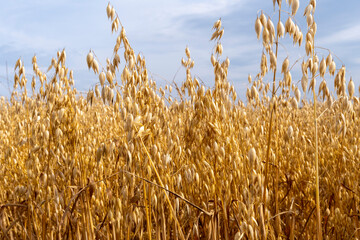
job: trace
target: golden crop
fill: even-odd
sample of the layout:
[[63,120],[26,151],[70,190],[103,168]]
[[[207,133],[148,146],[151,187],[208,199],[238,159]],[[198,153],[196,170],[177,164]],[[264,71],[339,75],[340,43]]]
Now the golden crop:
[[[186,80],[180,85],[174,84],[161,87],[149,78],[144,57],[135,54],[129,43],[124,29],[113,7],[109,4],[106,9],[112,28],[118,35],[112,59],[108,59],[105,67],[100,67],[95,53],[91,50],[86,58],[87,66],[99,76],[99,83],[84,96],[78,93],[74,86],[73,73],[66,66],[66,55],[64,49],[52,60],[49,68],[55,72],[51,77],[38,68],[35,55],[32,62],[34,75],[31,83],[32,93],[27,92],[27,80],[22,60],[18,60],[15,66],[14,91],[9,102],[2,98],[0,104],[0,239],[286,239],[351,239],[360,238],[360,106],[352,79],[346,87],[345,66],[337,69],[331,54],[320,62],[314,50],[315,21],[313,16],[316,4],[315,0],[311,0],[304,13],[308,24],[305,47],[308,58],[301,63],[302,79],[296,84],[291,76],[289,59],[277,60],[279,39],[288,33],[296,44],[302,45],[303,35],[292,19],[299,8],[299,0],[288,1],[292,10],[285,25],[279,20],[276,34],[273,22],[263,12],[255,21],[256,38],[261,39],[264,46],[259,74],[253,79],[249,74],[249,88],[246,94],[247,104],[237,100],[236,91],[227,79],[229,59],[221,60],[223,48],[221,41],[224,31],[220,20],[213,25],[215,46],[211,59],[214,70],[215,82],[213,87],[205,86],[190,72],[194,64],[188,47],[181,62],[186,69]],[[324,75],[330,78],[333,74],[337,97],[330,94]],[[313,101],[300,96],[299,83],[304,91],[311,89],[314,97]],[[269,71],[274,74],[273,84],[262,81]],[[280,69],[284,78],[276,83],[275,76]],[[316,76],[321,83],[316,95]],[[126,66],[120,70],[120,55]],[[277,1],[280,15],[282,1]]]

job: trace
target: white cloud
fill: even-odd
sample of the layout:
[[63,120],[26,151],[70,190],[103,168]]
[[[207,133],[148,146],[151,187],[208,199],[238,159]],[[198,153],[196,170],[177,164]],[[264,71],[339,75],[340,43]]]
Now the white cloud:
[[342,43],[355,42],[359,42],[360,40],[360,23],[358,23],[347,27],[344,29],[337,32],[331,34],[327,36],[321,37],[318,41],[320,45],[331,44]]
[[62,46],[61,42],[59,40],[43,35],[34,35],[30,33],[32,32],[27,32],[20,30],[9,29],[3,26],[0,29],[0,37],[3,39],[8,39],[7,45],[8,44],[15,50],[20,50],[41,51],[39,50],[46,51],[52,51]]
[[360,57],[355,58],[353,59],[354,63],[360,65]]
[[213,1],[193,2],[184,5],[181,1],[176,2],[173,9],[173,15],[176,16],[192,16],[190,15],[197,16],[215,16],[220,13],[225,14],[230,13],[233,9],[234,6],[243,4],[247,1],[225,0],[220,0],[222,1],[215,0],[211,0]]
[[[183,25],[187,20],[195,18],[198,19],[210,17],[213,18],[224,16],[234,11],[235,5],[239,10],[239,7],[249,0],[228,0],[192,1],[183,1],[177,0],[171,1],[155,0],[153,1],[129,1],[118,6],[114,4],[125,27],[128,32],[133,34],[137,37],[143,36],[147,36],[147,38],[173,37],[180,38],[186,37],[184,31],[187,25]],[[137,7],[140,5],[142,6],[141,8]],[[209,26],[210,29],[213,26]],[[143,31],[139,31],[140,28]]]

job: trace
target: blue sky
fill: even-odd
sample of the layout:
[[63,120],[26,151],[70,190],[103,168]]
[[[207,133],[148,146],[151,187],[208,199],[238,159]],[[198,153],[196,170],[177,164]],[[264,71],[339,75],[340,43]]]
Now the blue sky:
[[[212,33],[211,29],[214,22],[221,16],[225,32],[222,41],[224,49],[223,58],[230,57],[229,80],[234,84],[240,98],[244,98],[248,74],[256,75],[259,69],[262,45],[256,38],[254,24],[257,14],[262,10],[275,19],[272,0],[174,0],[170,1],[162,0],[144,1],[135,0],[131,1],[111,1],[114,6],[126,31],[129,40],[136,53],[140,52],[145,56],[148,69],[155,80],[161,85],[174,80],[179,83],[185,79],[185,70],[177,71],[181,66],[180,59],[185,56],[184,50],[187,45],[195,62],[195,66],[192,72],[209,86],[213,85],[213,72],[210,60],[213,44],[209,40]],[[11,90],[13,83],[14,65],[18,57],[22,57],[31,80],[31,57],[36,53],[39,67],[45,71],[58,50],[66,49],[68,67],[74,70],[76,88],[81,91],[86,91],[98,82],[98,78],[86,68],[86,55],[91,48],[105,66],[106,57],[111,57],[116,35],[111,33],[111,25],[106,16],[107,1],[91,0],[34,1],[17,0],[15,1],[2,1],[0,12],[0,95],[10,96],[6,79],[6,63],[7,63]],[[318,0],[315,17],[318,27],[316,42],[318,46],[328,48],[343,61],[347,68],[347,80],[352,76],[357,90],[360,83],[360,20],[359,15],[360,1],[356,0],[339,1],[335,0]],[[293,47],[288,37],[282,40],[284,47],[280,48],[278,62],[289,55],[291,64],[304,55],[303,47]],[[306,28],[303,12],[308,2],[300,0],[300,8],[296,16],[298,23],[305,34]],[[318,50],[319,57],[328,55],[326,51]],[[329,85],[333,86],[332,80],[328,79]],[[293,73],[294,80],[300,77]],[[337,67],[341,66],[341,62],[337,61]],[[288,10],[287,5],[283,10]]]

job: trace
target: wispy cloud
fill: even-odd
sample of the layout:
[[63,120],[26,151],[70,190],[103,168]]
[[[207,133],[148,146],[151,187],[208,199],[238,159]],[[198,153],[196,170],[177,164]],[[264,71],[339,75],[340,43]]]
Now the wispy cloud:
[[359,64],[360,66],[360,57],[356,57],[358,58],[354,58],[354,63]]
[[243,1],[235,0],[220,0],[222,1],[214,0],[210,0],[212,1],[192,2],[184,4],[182,1],[177,1],[175,2],[172,14],[174,16],[210,16],[215,16],[220,13],[223,14],[227,14],[233,11],[234,7],[238,7],[244,4],[248,0],[241,0]]
[[[188,30],[187,28],[193,27],[194,23],[198,24],[205,19],[211,19],[211,25],[214,18],[220,17],[229,14],[240,7],[249,0],[225,0],[217,1],[213,0],[207,1],[183,1],[177,0],[171,1],[155,0],[150,2],[142,2],[143,8],[138,8],[139,1],[130,1],[123,5],[119,9],[120,17],[126,23],[125,28],[136,37],[143,36],[154,37],[160,41],[163,39],[170,38],[181,39],[187,37]],[[136,15],[138,15],[140,19],[131,22],[126,20],[133,18],[123,9],[136,9]],[[143,31],[134,30],[133,27],[136,29],[142,29]],[[148,21],[144,21],[144,19],[148,19]],[[188,25],[192,22],[191,26]]]
[[336,44],[340,43],[343,44],[351,42],[359,42],[360,40],[360,22],[356,24],[349,26],[344,29],[330,34],[326,36],[322,37],[318,40],[319,44],[324,45],[332,44]]
[[6,43],[8,46],[14,50],[35,51],[53,51],[63,44],[55,38],[52,38],[48,36],[34,35],[29,32],[21,31],[12,28],[10,29],[6,27],[2,26],[0,29],[0,37],[3,39],[12,39]]

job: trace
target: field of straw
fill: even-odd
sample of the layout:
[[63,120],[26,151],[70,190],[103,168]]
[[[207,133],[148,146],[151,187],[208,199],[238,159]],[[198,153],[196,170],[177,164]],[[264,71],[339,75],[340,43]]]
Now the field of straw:
[[[39,69],[35,55],[32,62],[34,78],[27,80],[22,59],[17,60],[15,67],[14,90],[10,99],[0,98],[0,239],[299,239],[360,239],[360,107],[357,88],[352,80],[347,79],[345,66],[338,66],[330,50],[326,58],[319,59],[314,41],[317,28],[314,17],[316,1],[310,0],[301,19],[306,19],[307,29],[300,30],[294,19],[299,6],[299,0],[274,1],[276,22],[272,22],[262,11],[255,22],[255,33],[263,44],[259,73],[253,78],[249,76],[249,88],[246,94],[247,102],[238,101],[235,90],[227,78],[230,59],[223,59],[221,40],[224,30],[220,20],[214,23],[211,39],[214,43],[214,51],[210,57],[214,72],[214,86],[204,86],[192,74],[193,61],[188,47],[181,62],[186,70],[186,81],[161,87],[149,78],[144,57],[134,52],[114,8],[109,4],[106,9],[114,33],[118,35],[112,57],[101,67],[94,51],[90,51],[86,58],[88,66],[99,78],[99,83],[85,95],[80,95],[74,87],[73,73],[66,65],[66,52],[60,50],[51,61],[50,70],[54,74],[47,74]],[[279,43],[283,37],[292,39],[297,46],[304,47],[306,54],[298,64],[303,78],[298,82],[292,79],[289,59],[277,61]],[[289,14],[280,9],[290,5]],[[334,84],[334,92],[329,91],[329,84]],[[304,91],[309,92],[308,98],[304,100]],[[263,81],[265,76],[272,80]]]

